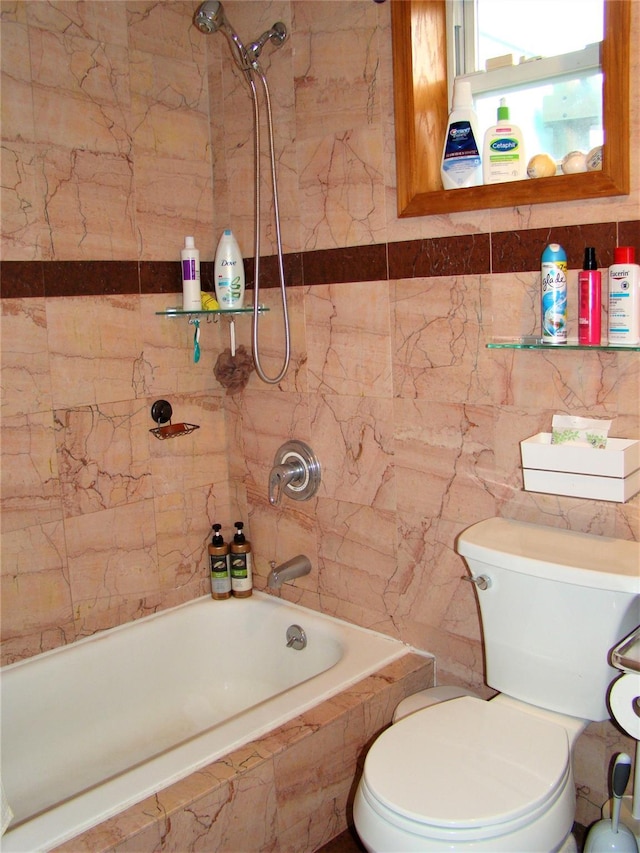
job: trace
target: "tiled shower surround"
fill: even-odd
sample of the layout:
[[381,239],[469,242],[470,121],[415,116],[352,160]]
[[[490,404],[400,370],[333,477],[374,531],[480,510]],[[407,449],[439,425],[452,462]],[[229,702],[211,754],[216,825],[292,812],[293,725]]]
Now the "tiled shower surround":
[[[436,655],[438,679],[482,688],[483,666],[476,598],[452,545],[461,529],[492,514],[626,539],[640,539],[640,497],[620,505],[522,492],[518,441],[548,428],[555,411],[613,419],[612,435],[640,438],[640,355],[631,352],[497,351],[485,348],[491,338],[536,333],[539,327],[539,258],[548,241],[561,241],[569,255],[570,333],[576,333],[575,292],[584,246],[595,245],[601,269],[611,263],[614,245],[640,245],[638,52],[631,55],[631,194],[623,197],[403,219],[396,214],[389,2],[308,0],[226,1],[225,11],[243,37],[251,38],[283,19],[292,36],[277,53],[263,52],[273,97],[292,336],[292,367],[279,386],[264,385],[253,374],[244,393],[227,397],[212,371],[229,338],[227,321],[201,324],[201,362],[193,364],[193,329],[185,319],[168,319],[155,313],[179,304],[178,256],[185,234],[194,234],[209,287],[215,246],[223,227],[232,227],[247,257],[253,256],[251,109],[222,37],[203,37],[189,24],[197,2],[14,2],[2,0],[2,634],[2,661],[10,662],[207,593],[206,548],[211,522],[220,521],[228,537],[235,519],[244,519],[254,548],[256,585],[264,589],[270,561],[307,553],[314,571],[281,591],[283,597],[396,637]],[[322,462],[322,485],[311,502],[270,507],[265,484],[275,451],[289,437],[308,441]],[[610,755],[633,745],[609,722],[590,726],[577,749],[578,821],[588,825],[605,799]],[[277,374],[283,352],[281,311],[274,273],[274,244],[265,191],[262,242],[265,314],[259,332],[265,370]],[[176,420],[199,424],[200,430],[179,439],[160,442],[150,434],[152,402],[168,398]],[[632,3],[632,44],[640,33],[640,2]],[[249,344],[249,319],[235,321],[239,343]]]

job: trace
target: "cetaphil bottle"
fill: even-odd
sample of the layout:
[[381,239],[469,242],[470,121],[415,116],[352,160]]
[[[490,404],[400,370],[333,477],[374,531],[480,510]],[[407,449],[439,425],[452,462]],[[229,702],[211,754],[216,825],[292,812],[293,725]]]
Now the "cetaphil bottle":
[[488,129],[485,134],[482,158],[483,176],[484,184],[493,184],[526,179],[526,161],[523,134],[519,127],[509,121],[509,109],[504,98],[500,98],[500,105],[497,110],[497,123]]
[[541,272],[542,297],[541,304],[542,340],[543,344],[557,345],[566,344],[567,340],[567,259],[566,252],[560,244],[551,243],[545,249],[542,255]]

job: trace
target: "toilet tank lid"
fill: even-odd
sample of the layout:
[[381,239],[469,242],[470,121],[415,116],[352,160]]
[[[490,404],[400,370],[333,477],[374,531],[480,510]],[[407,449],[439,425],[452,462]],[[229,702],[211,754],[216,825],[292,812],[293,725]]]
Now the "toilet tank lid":
[[628,593],[634,595],[640,594],[640,543],[633,541],[571,531],[503,518],[490,518],[473,525],[459,535],[456,545],[457,552],[465,557],[525,574],[576,585]]

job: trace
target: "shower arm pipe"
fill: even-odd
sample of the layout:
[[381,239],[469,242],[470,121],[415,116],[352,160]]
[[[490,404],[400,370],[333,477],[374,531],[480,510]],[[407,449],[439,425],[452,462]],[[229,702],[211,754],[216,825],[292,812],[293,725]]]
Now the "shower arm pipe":
[[259,295],[260,261],[260,130],[258,98],[254,80],[248,75],[254,108],[255,190],[255,222],[254,305],[252,328],[252,345],[255,368],[260,379],[267,384],[276,385],[283,379],[287,372],[290,360],[290,333],[281,235],[273,129],[270,95],[266,78],[258,62],[255,58],[251,64],[251,68],[260,78],[264,90],[269,141],[269,152],[277,247],[278,269],[283,308],[283,317],[285,344],[285,352],[283,365],[276,377],[270,377],[266,375],[260,361],[259,348]]

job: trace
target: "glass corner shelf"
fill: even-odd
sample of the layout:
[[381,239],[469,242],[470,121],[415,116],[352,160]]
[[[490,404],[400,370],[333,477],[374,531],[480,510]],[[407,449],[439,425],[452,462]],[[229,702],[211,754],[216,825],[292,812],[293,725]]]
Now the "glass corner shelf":
[[[173,317],[188,316],[198,316],[203,315],[217,317],[215,316],[253,314],[255,307],[251,305],[236,309],[220,309],[208,310],[204,309],[196,310],[184,310],[179,307],[168,307],[162,311],[156,311],[155,314],[159,316]],[[257,310],[261,313],[267,312],[271,309],[263,305],[260,305]]]
[[540,337],[532,336],[525,336],[521,338],[496,339],[485,344],[488,349],[506,349],[558,351],[563,350],[577,351],[624,352],[640,352],[640,345],[629,346],[610,344],[604,344],[592,346],[580,345],[576,339],[568,340],[566,344],[545,344]]

